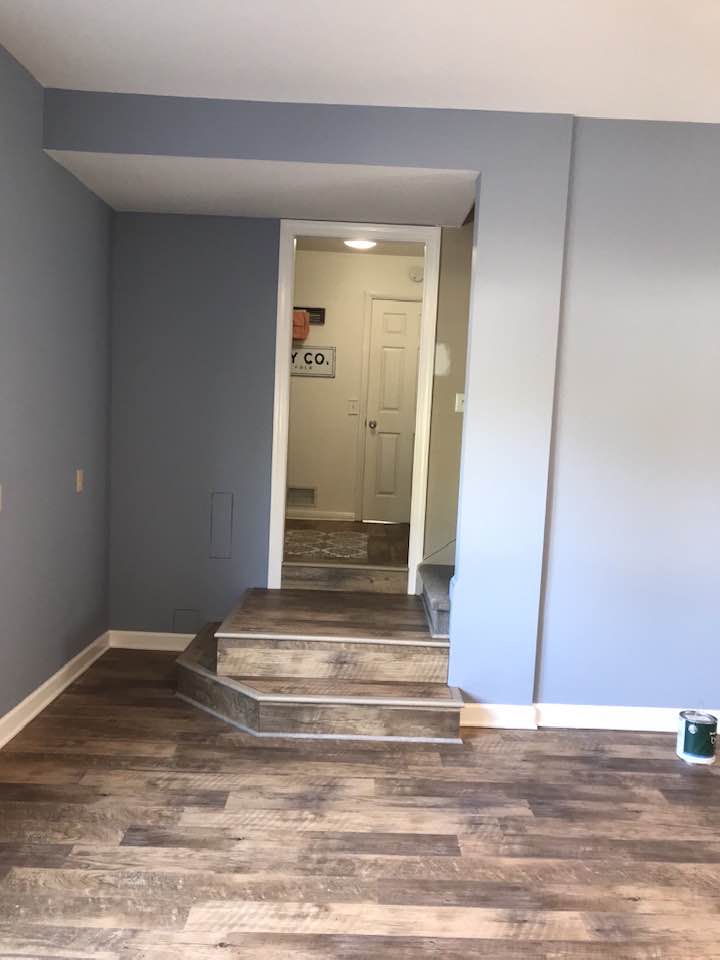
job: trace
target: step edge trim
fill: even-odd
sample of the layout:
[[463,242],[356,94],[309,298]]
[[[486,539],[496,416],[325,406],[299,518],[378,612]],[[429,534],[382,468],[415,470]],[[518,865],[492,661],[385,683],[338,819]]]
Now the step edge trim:
[[416,646],[434,648],[449,649],[449,637],[447,640],[441,639],[447,635],[432,636],[432,639],[424,640],[411,640],[340,636],[321,636],[296,633],[292,634],[282,633],[254,633],[237,631],[233,632],[220,629],[215,634],[216,640],[286,640],[290,641],[297,640],[305,642],[371,644],[393,646]]

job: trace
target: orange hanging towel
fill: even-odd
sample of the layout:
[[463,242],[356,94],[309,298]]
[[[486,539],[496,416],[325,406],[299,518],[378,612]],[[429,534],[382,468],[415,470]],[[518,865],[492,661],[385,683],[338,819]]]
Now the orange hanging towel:
[[293,340],[302,340],[306,339],[309,333],[310,321],[310,315],[308,310],[293,310]]

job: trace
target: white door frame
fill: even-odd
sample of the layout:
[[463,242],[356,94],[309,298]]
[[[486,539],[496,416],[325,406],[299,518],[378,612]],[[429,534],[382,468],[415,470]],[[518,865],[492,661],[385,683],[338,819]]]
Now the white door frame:
[[437,308],[441,230],[436,227],[292,220],[282,220],[280,226],[272,455],[268,569],[268,588],[279,588],[281,584],[285,521],[289,425],[290,369],[289,357],[292,344],[292,322],[295,249],[297,237],[322,237],[423,243],[425,247],[417,394],[416,433],[412,478],[408,567],[408,594],[417,593],[417,570],[423,555]]

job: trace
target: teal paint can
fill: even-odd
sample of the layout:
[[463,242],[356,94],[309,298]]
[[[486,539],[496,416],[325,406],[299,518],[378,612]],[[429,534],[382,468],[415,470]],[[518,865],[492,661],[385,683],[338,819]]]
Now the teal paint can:
[[676,754],[687,763],[698,764],[714,764],[716,756],[717,718],[711,714],[693,710],[680,711],[680,718]]

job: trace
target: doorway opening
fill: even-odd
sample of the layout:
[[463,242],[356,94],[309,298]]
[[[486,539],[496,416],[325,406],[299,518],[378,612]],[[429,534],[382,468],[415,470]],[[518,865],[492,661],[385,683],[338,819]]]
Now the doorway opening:
[[[423,558],[440,240],[439,228],[285,221],[281,228],[269,571],[268,586],[356,590],[392,593],[417,593],[417,569]],[[360,241],[359,248],[345,242]]]

